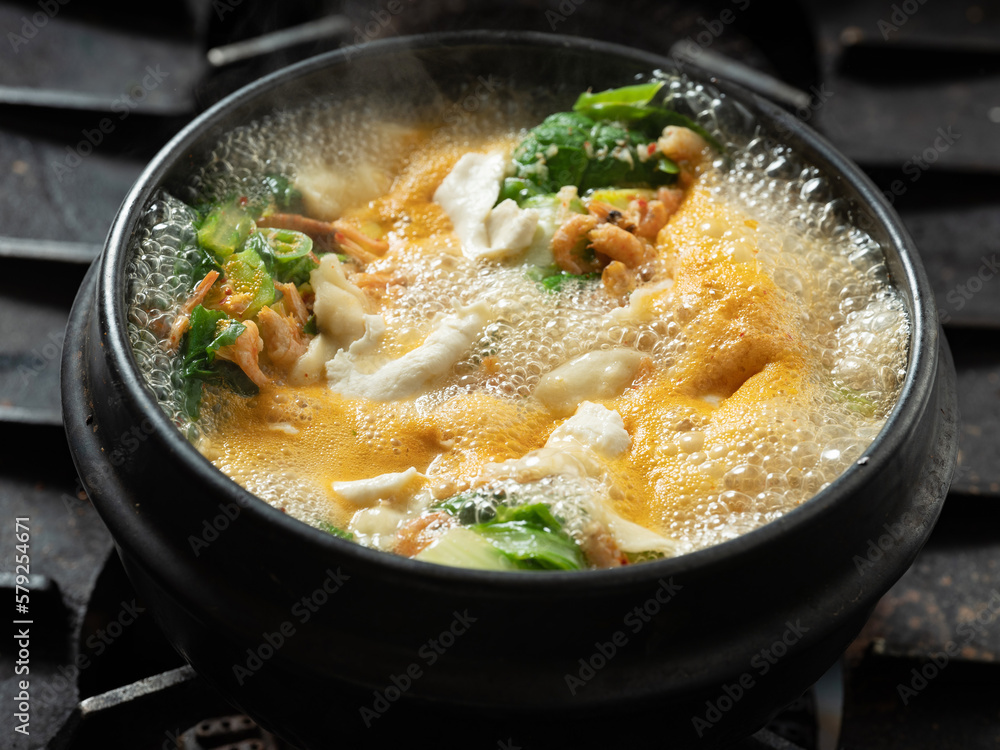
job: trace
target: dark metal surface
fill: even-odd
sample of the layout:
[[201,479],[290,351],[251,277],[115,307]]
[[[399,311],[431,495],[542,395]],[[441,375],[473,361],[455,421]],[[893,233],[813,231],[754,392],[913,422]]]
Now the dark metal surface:
[[[29,678],[32,698],[31,737],[13,733],[12,716],[4,717],[4,748],[42,748],[66,718],[77,700],[76,644],[94,582],[112,548],[111,538],[89,502],[81,495],[60,428],[21,425],[4,428],[17,436],[5,440],[0,478],[0,503],[5,514],[0,550],[3,555],[2,570],[14,572],[14,517],[26,517],[33,542],[30,547],[32,573],[42,574],[59,593],[63,612],[54,617],[52,608],[47,614],[45,598],[56,593],[39,590],[38,619],[31,627],[33,644]],[[13,652],[6,648],[0,651],[0,701],[10,707],[17,692]]]
[[1000,82],[1000,21],[996,3],[876,3],[854,0],[835,4],[812,3],[818,25],[824,82],[831,95],[815,116],[819,125],[848,156],[864,164],[897,168],[932,145],[939,127],[960,134],[960,140],[936,158],[936,168],[1000,172],[1000,153],[996,147],[1000,125],[988,115],[997,102],[995,93]]
[[[965,634],[958,630],[1000,584],[993,505],[1000,494],[1000,301],[999,286],[988,262],[1000,248],[1000,197],[994,183],[1000,159],[997,65],[999,4],[821,2],[787,3],[608,3],[478,2],[407,3],[387,26],[364,30],[381,4],[363,0],[273,4],[256,0],[201,0],[137,7],[126,2],[63,3],[24,45],[15,40],[42,4],[17,0],[0,3],[0,86],[77,92],[108,108],[158,66],[170,75],[136,107],[112,113],[115,129],[88,155],[85,132],[93,133],[107,113],[0,105],[0,234],[11,240],[0,247],[0,423],[6,448],[0,461],[0,506],[9,517],[28,514],[39,521],[41,545],[33,551],[33,568],[60,590],[70,632],[45,632],[45,639],[93,656],[85,641],[97,633],[81,626],[100,609],[87,603],[112,544],[94,511],[80,496],[66,454],[58,424],[57,348],[83,268],[13,258],[67,250],[49,241],[79,243],[72,252],[101,244],[118,205],[146,161],[182,123],[154,113],[199,109],[259,74],[336,45],[336,40],[206,76],[205,50],[338,11],[352,18],[351,44],[404,33],[490,26],[576,34],[621,41],[664,54],[678,41],[708,32],[707,50],[722,52],[812,94],[814,100],[798,114],[863,163],[881,189],[902,191],[893,197],[926,265],[957,363],[962,421],[959,472],[939,530],[913,570],[887,595],[847,662],[843,748],[950,750],[998,746],[1000,668],[993,662],[1000,626],[990,623],[968,643],[972,659],[956,659],[908,704],[897,693],[933,650]],[[76,704],[82,683],[84,697],[144,668],[132,653],[114,655],[132,662],[133,672],[104,664],[80,671],[64,658],[40,654],[32,673],[35,694],[30,741],[1,726],[14,748],[43,748]],[[962,137],[925,169],[913,161],[949,126]],[[0,702],[9,706],[14,694],[11,663],[0,650]],[[736,20],[717,35],[709,30],[725,8],[736,8]],[[164,717],[157,748],[185,726]],[[12,570],[10,538],[0,539],[0,571]],[[759,734],[747,747],[781,747],[780,740]],[[149,653],[167,649],[162,662],[178,659],[162,640]],[[919,9],[902,17],[892,18],[896,7]],[[203,716],[224,716],[228,708],[207,709]],[[112,587],[113,605],[126,598]]]

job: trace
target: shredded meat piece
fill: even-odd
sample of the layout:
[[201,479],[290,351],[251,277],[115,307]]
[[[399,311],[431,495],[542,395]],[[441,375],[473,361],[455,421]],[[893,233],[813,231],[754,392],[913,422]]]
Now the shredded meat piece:
[[309,311],[295,284],[290,283],[275,282],[275,286],[283,295],[282,302],[287,313],[301,325],[303,325],[307,322],[310,315]]
[[282,370],[287,371],[291,369],[308,348],[304,340],[300,325],[292,318],[281,315],[265,305],[261,310],[257,317],[264,343],[264,350],[272,364]]
[[623,566],[629,564],[626,556],[619,548],[613,537],[603,525],[593,522],[583,529],[581,547],[589,562],[598,568],[609,568]]
[[168,351],[176,350],[183,335],[190,326],[190,314],[203,300],[219,276],[219,271],[211,270],[206,275],[196,286],[191,295],[179,310],[172,324],[166,343],[166,347]]
[[414,557],[450,528],[457,525],[455,518],[448,513],[437,512],[420,516],[404,524],[397,534],[397,539],[394,552],[399,555],[407,557]]
[[253,382],[260,387],[269,385],[271,381],[260,369],[258,359],[264,345],[256,325],[253,321],[247,320],[242,322],[246,328],[232,345],[220,347],[216,353],[217,357],[233,362],[238,365]]
[[615,260],[605,267],[602,273],[602,283],[607,293],[621,304],[625,303],[630,295],[637,287],[637,280],[635,274],[620,261]]

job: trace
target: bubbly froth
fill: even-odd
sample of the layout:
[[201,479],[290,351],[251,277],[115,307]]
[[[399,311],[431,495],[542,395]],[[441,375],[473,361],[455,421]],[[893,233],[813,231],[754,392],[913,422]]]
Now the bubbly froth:
[[[704,172],[700,189],[726,211],[687,226],[683,237],[710,244],[731,261],[761,269],[780,293],[799,330],[803,357],[814,364],[796,398],[767,398],[744,409],[752,424],[712,425],[713,407],[733,394],[720,385],[697,403],[676,399],[663,404],[662,416],[644,424],[655,431],[642,445],[650,464],[666,468],[652,488],[614,472],[611,492],[621,513],[633,512],[642,499],[668,486],[675,495],[659,504],[654,525],[688,551],[719,543],[776,519],[830,484],[866,451],[894,405],[906,372],[910,328],[903,299],[890,283],[880,245],[849,220],[850,211],[821,174],[785,146],[727,128],[735,116],[710,88],[679,78],[669,78],[670,103],[685,109],[729,147],[729,155]],[[712,351],[718,331],[691,325],[701,311],[676,304],[645,320],[614,313],[618,306],[595,284],[570,284],[564,293],[552,294],[526,276],[522,268],[444,255],[386,259],[372,264],[372,273],[388,266],[399,277],[383,313],[388,327],[403,350],[426,335],[435,318],[459,306],[485,301],[496,315],[454,369],[446,386],[413,402],[352,417],[357,438],[369,452],[402,453],[406,441],[393,432],[393,420],[432,413],[456,395],[483,391],[513,403],[510,415],[468,422],[466,434],[443,434],[443,439],[488,452],[495,446],[525,441],[520,427],[538,407],[525,403],[544,374],[584,353],[625,346],[642,352],[665,381],[687,376],[685,353]],[[294,175],[313,169],[362,174],[368,200],[389,189],[414,152],[403,128],[370,124],[401,121],[389,106],[369,103],[321,102],[252,123],[225,136],[179,197],[190,202],[247,189],[263,173]],[[192,213],[181,201],[162,191],[145,211],[126,266],[129,331],[137,363],[162,408],[193,439],[233,420],[234,404],[223,399],[212,400],[198,425],[185,420],[177,397],[181,387],[179,363],[159,343],[193,283]],[[237,462],[219,452],[209,457],[260,498],[311,522],[332,517],[326,491],[303,457],[280,451]],[[464,146],[507,136],[530,117],[523,111],[469,119],[432,136],[423,148]],[[305,429],[323,409],[320,402],[300,393],[277,409],[288,430]],[[558,505],[570,529],[583,523],[569,502]],[[654,265],[644,270],[651,283],[668,278],[673,269]],[[549,478],[549,495],[573,494],[565,479]],[[710,363],[705,363],[704,379],[713,383]]]

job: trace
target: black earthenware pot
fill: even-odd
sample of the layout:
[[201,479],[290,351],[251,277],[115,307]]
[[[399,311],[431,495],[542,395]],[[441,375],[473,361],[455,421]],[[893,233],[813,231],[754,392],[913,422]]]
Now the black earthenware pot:
[[713,80],[734,113],[788,144],[822,171],[858,220],[886,250],[886,266],[905,296],[913,326],[908,371],[898,404],[861,462],[812,499],[774,523],[727,543],[674,559],[620,569],[574,573],[493,573],[433,566],[365,549],[304,525],[248,494],[206,461],[161,412],[137,369],[126,332],[125,260],[141,214],[157,187],[182,179],[224,132],[282,106],[293,106],[319,94],[390,90],[412,98],[439,91],[458,102],[481,77],[569,105],[577,91],[611,87],[674,62],[642,52],[590,41],[526,33],[472,33],[395,39],[318,57],[253,83],[197,118],[158,154],[127,197],[73,310],[63,361],[63,403],[69,444],[87,491],[112,534],[133,584],[173,644],[198,672],[261,723],[302,748],[427,746],[494,749],[500,742],[527,747],[610,747],[643,741],[661,747],[717,746],[753,732],[824,673],[857,634],[877,601],[910,565],[939,515],[956,455],[954,368],[938,325],[932,295],[910,238],[884,199],[861,171],[795,118],[744,90]]

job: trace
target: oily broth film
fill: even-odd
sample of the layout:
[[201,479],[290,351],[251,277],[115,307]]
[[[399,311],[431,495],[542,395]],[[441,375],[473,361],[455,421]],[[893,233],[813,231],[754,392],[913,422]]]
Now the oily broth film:
[[[177,400],[182,380],[177,360],[163,351],[159,331],[170,324],[193,281],[191,215],[185,204],[164,192],[149,206],[127,268],[130,288],[129,330],[137,360],[159,403],[219,468],[263,500],[309,523],[349,524],[356,510],[332,493],[330,484],[414,468],[428,478],[417,506],[461,490],[483,467],[539,449],[565,415],[553,415],[531,398],[543,375],[585,353],[625,348],[642,353],[644,377],[604,405],[620,413],[632,441],[628,459],[610,462],[598,484],[620,516],[669,536],[683,553],[725,541],[779,517],[821,490],[862,455],[895,403],[906,370],[909,324],[901,297],[888,281],[880,246],[849,222],[820,174],[783,146],[731,137],[729,159],[706,165],[681,208],[670,220],[666,254],[645,268],[647,286],[670,280],[677,285],[674,298],[652,300],[653,315],[639,321],[615,314],[618,305],[594,285],[579,285],[557,295],[545,290],[518,266],[464,258],[432,193],[463,152],[512,149],[537,114],[514,105],[441,128],[408,123],[375,105],[319,103],[232,131],[190,183],[190,191],[221,195],[244,188],[261,172],[282,172],[343,198],[333,209],[302,190],[315,215],[332,210],[383,227],[391,249],[365,271],[391,277],[383,295],[372,303],[387,325],[387,350],[397,357],[424,342],[441,314],[482,302],[496,315],[437,386],[415,399],[377,404],[338,396],[321,384],[263,391],[249,399],[210,389],[198,423],[185,419]],[[720,103],[704,88],[672,79],[669,93],[711,126]],[[568,498],[580,489],[572,481],[549,476],[542,484],[572,532],[586,522]],[[747,373],[725,364],[734,358],[754,364]],[[373,533],[371,546],[387,545]]]

